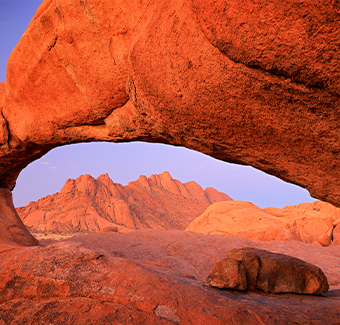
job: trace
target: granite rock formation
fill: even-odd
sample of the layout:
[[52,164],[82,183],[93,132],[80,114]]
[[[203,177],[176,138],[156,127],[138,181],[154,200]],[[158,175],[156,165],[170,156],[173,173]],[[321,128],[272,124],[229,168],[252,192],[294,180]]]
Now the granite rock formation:
[[[308,189],[313,196],[340,206],[339,161],[340,144],[338,139],[340,98],[339,94],[340,58],[339,44],[340,22],[340,6],[336,0],[317,1],[307,0],[302,2],[290,1],[251,2],[246,6],[238,0],[191,0],[149,1],[44,0],[8,61],[6,83],[0,83],[0,187],[12,189],[21,170],[31,162],[57,146],[84,141],[149,141],[185,146],[224,161],[249,165]],[[2,238],[13,238],[2,226],[0,232]],[[20,220],[13,221],[13,229],[20,227]],[[33,240],[27,236],[26,244],[31,245]]]
[[247,238],[253,240],[262,240],[266,241],[273,240],[285,241],[290,240],[297,240],[309,243],[313,243],[324,246],[333,245],[337,245],[336,236],[332,235],[338,231],[336,227],[340,219],[340,209],[333,206],[325,202],[317,201],[310,203],[303,203],[296,206],[288,206],[282,209],[269,207],[270,208],[261,209],[250,202],[238,201],[231,201],[229,202],[219,202],[209,206],[205,212],[190,224],[186,230],[196,232],[207,234],[216,234]]
[[215,202],[231,200],[229,196],[212,188],[203,189],[193,181],[182,184],[179,180],[174,180],[168,172],[158,175],[152,175],[148,178],[142,175],[138,179],[125,186],[113,182],[106,173],[95,179],[89,175],[83,175],[74,180],[68,179],[61,191],[50,196],[45,197],[24,207],[18,208],[17,211],[24,224],[35,230],[72,231],[99,231],[104,228],[115,226],[121,228],[140,229],[144,228],[173,229],[183,230],[210,205]]

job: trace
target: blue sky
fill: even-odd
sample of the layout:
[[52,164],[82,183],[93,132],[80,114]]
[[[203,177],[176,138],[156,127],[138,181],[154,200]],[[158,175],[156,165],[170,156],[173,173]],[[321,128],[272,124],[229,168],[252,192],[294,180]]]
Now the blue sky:
[[[40,159],[32,163],[23,170],[18,179],[16,187],[13,192],[14,203],[16,207],[25,205],[42,197],[59,191],[68,178],[75,178],[82,174],[89,174],[95,177],[107,172],[114,182],[125,185],[130,181],[136,180],[142,174],[147,176],[169,171],[172,177],[183,182],[194,180],[204,188],[211,186],[237,200],[250,201],[262,208],[269,206],[282,207],[315,200],[309,196],[308,191],[291,184],[286,183],[274,177],[250,167],[225,163],[188,149],[158,144],[136,143],[123,144],[103,143],[91,143],[71,145],[54,149]],[[0,81],[6,81],[6,65],[8,57],[28,25],[36,10],[42,1],[18,0],[5,1],[0,0]]]

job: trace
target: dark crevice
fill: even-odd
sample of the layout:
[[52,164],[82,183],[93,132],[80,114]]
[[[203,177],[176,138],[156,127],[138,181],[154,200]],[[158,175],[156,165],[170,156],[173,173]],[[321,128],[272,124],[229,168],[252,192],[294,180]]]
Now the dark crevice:
[[282,71],[283,70],[275,69],[266,69],[261,66],[262,65],[256,64],[248,64],[236,59],[234,59],[229,56],[223,51],[222,51],[216,46],[220,51],[222,53],[230,60],[235,63],[240,64],[248,68],[266,73],[272,76],[280,77],[290,81],[290,82],[300,86],[306,87],[308,89],[315,90],[313,89],[319,90],[323,90],[325,89],[325,85],[321,81],[314,84],[307,84],[303,82],[296,79],[296,76],[292,75],[293,76],[289,76]]
[[8,123],[3,114],[2,109],[1,109],[0,113],[2,118],[4,122],[4,128],[5,128],[4,132],[7,132],[7,138],[3,144],[2,145],[8,144],[7,145],[10,149],[10,132],[9,128]]
[[106,125],[104,121],[101,119],[100,121],[94,122],[90,124],[75,123],[72,125],[67,125],[59,128],[62,130],[65,130],[73,128],[81,127],[98,126],[104,126]]
[[285,79],[296,85],[305,87],[311,90],[325,90],[333,95],[338,95],[338,94],[331,92],[322,81],[318,81],[313,84],[306,84],[305,82],[297,80],[297,74],[290,76],[285,73],[281,70],[272,68],[267,70],[258,63],[245,63],[232,57],[233,56],[228,55],[228,49],[232,44],[220,44],[222,43],[215,44],[210,41],[201,28],[201,31],[205,38],[211,45],[219,50],[219,52],[226,56],[229,60],[237,64],[240,64],[250,69],[260,71],[263,73],[266,73],[272,76],[280,77]]
[[56,38],[55,36],[52,44],[48,46],[48,51],[51,51],[52,48],[54,48],[57,42],[58,37],[56,35]]

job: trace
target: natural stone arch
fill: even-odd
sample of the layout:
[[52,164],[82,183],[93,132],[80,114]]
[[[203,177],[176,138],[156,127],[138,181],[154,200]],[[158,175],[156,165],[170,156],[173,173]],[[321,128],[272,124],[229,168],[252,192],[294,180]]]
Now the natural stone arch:
[[21,170],[31,162],[55,147],[71,143],[90,141],[140,141],[158,142],[188,147],[224,161],[250,165],[289,182],[297,184],[309,190],[311,195],[339,206],[339,147],[338,128],[340,58],[339,45],[340,22],[339,9],[336,1],[272,1],[266,4],[250,1],[245,4],[236,0],[222,1],[141,1],[44,0],[8,61],[6,83],[0,83],[1,130],[0,135],[0,184],[3,189],[1,238],[26,244],[34,243],[15,214],[11,204],[10,192]]

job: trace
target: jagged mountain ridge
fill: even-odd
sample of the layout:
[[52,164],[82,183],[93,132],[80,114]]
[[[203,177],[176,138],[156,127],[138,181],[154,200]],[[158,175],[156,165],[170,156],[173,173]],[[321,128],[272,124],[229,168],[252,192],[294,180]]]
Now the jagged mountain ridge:
[[168,172],[158,175],[152,175],[148,178],[142,175],[138,179],[125,186],[113,182],[106,173],[96,179],[89,175],[83,175],[75,179],[68,179],[60,192],[45,197],[24,207],[17,208],[17,212],[27,226],[37,230],[78,231],[99,231],[103,228],[112,225],[135,229],[151,228],[164,229],[178,229],[183,230],[210,205],[215,202],[232,200],[229,196],[212,188],[203,189],[193,181],[182,184],[179,180],[174,180]]

